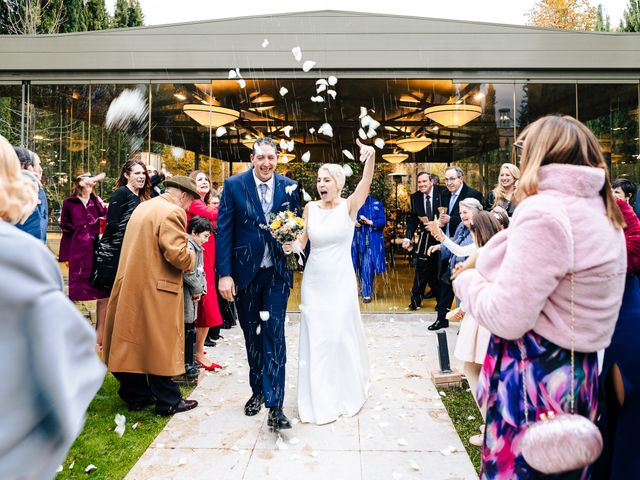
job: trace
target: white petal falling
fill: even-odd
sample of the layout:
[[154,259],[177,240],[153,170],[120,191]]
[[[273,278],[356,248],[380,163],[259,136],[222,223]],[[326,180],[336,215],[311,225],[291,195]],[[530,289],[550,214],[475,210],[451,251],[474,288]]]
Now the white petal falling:
[[269,311],[261,311],[260,310],[259,315],[262,321],[266,321],[269,320],[270,316],[270,315]]
[[60,464],[57,468],[56,473],[59,473],[63,471],[63,466],[61,465]]
[[331,96],[334,100],[336,98],[337,94],[336,90],[330,89],[328,91],[327,89],[327,94]]
[[323,84],[318,84],[316,88],[317,89],[317,93],[320,93],[326,90],[327,89],[327,85]]
[[285,139],[281,139],[279,143],[280,149],[282,150],[286,150],[287,148],[288,143]]
[[284,86],[280,88],[279,92],[282,97],[283,97],[288,93],[288,89]]
[[314,96],[310,97],[311,101],[317,103],[322,103],[324,102],[324,98],[323,97],[318,95],[319,96]]
[[362,140],[366,140],[367,138],[367,136],[365,132],[361,127],[358,131],[359,136]]
[[307,162],[310,160],[310,153],[311,152],[307,151],[301,156],[301,160],[306,163]]
[[247,88],[246,87],[246,81],[244,79],[241,78],[238,80],[237,81],[241,89]]
[[290,152],[294,150],[294,141],[293,139],[288,142],[287,141],[286,150]]
[[108,128],[124,129],[133,122],[145,120],[148,115],[147,99],[144,93],[137,89],[124,89],[110,104],[105,119],[105,126]]
[[185,152],[183,148],[179,147],[172,147],[171,150],[171,155],[176,159],[183,159],[185,155]]
[[176,466],[179,466],[177,467],[183,466],[187,464],[187,460],[184,458],[179,458],[177,462],[176,461]]
[[263,47],[261,48],[265,48],[269,45],[269,41],[268,39],[264,39],[261,45]]
[[404,438],[400,438],[397,440],[397,444],[400,446],[408,446],[408,442]]
[[411,460],[410,463],[410,467],[415,471],[420,471],[421,469],[421,468],[418,463],[414,460]]
[[302,58],[302,51],[300,47],[298,46],[299,47],[295,47],[291,50],[294,57],[296,61],[300,62]]
[[217,128],[215,134],[218,138],[223,136],[227,134],[227,129],[223,126],[221,126]]
[[315,134],[316,130],[314,127],[310,127],[312,128],[308,128],[310,129],[308,130],[310,134],[313,134],[311,135]]
[[371,128],[376,129],[380,127],[380,123],[376,120],[372,118],[369,124],[369,125]]
[[375,146],[380,149],[383,149],[385,145],[385,141],[381,138],[376,138],[376,140],[374,142]]
[[75,461],[74,461],[69,465],[68,469],[70,470],[74,470],[73,469],[75,465]]
[[359,118],[361,119],[367,115],[367,108],[362,106],[360,108],[360,113]]
[[233,69],[231,69],[229,70],[228,79],[233,79],[237,78],[237,74],[235,70]]
[[321,78],[316,81],[316,86],[321,85],[325,85],[325,86],[329,85],[328,81],[326,79],[322,78]]
[[328,77],[328,84],[332,86],[334,86],[337,84],[338,80],[335,76],[332,75]]
[[352,169],[348,164],[344,164],[342,167],[344,173],[346,177],[349,177],[354,174]]
[[261,331],[261,325],[259,324],[256,329],[256,335],[260,335]]
[[277,449],[280,450],[286,450],[289,448],[285,441],[284,441],[280,435],[279,434],[275,444]]
[[287,195],[291,195],[298,187],[297,183],[292,185],[289,185],[285,187],[285,191]]
[[306,60],[303,64],[302,68],[304,72],[309,72],[316,64],[316,62],[311,60]]
[[312,201],[312,197],[304,190],[302,190],[303,194],[303,199],[305,202],[309,202]]
[[333,130],[330,124],[328,123],[323,123],[319,129],[318,128],[318,133],[324,134],[324,135],[329,137],[333,137]]
[[377,134],[376,130],[370,126],[369,125],[369,129],[367,131],[367,136],[368,138],[372,138],[376,136]]
[[371,123],[373,119],[368,115],[364,115],[366,116],[361,117],[360,122],[362,127],[364,128],[368,127]]
[[288,137],[290,137],[290,133],[294,126],[288,125],[283,128],[283,130],[284,134]]
[[90,464],[85,468],[85,473],[89,473],[97,469],[96,465]]
[[354,156],[353,155],[349,150],[345,149],[341,151],[348,159],[353,161],[354,160]]

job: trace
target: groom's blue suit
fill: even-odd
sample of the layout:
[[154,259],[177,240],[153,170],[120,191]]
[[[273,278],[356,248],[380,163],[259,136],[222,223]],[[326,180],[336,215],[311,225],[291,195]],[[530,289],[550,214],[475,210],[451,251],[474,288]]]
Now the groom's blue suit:
[[[260,202],[252,168],[246,172],[225,179],[217,225],[216,248],[216,272],[219,277],[231,276],[236,286],[236,300],[240,325],[244,334],[250,371],[250,384],[254,394],[264,393],[266,407],[282,407],[284,395],[286,352],[284,326],[286,310],[290,289],[293,285],[293,274],[286,267],[281,245],[263,228],[268,222]],[[290,210],[301,216],[300,195],[297,189],[297,183],[281,175],[274,173],[274,185],[270,213]],[[268,245],[272,267],[261,268],[266,244]],[[269,319],[261,322],[260,311],[269,311]]]

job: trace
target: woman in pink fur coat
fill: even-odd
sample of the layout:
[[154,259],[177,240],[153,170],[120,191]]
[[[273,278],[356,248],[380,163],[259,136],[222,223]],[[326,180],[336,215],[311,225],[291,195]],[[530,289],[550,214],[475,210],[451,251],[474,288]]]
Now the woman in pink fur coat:
[[[544,411],[569,412],[573,384],[576,412],[594,421],[597,413],[598,393],[597,351],[607,346],[611,340],[622,299],[627,269],[622,215],[613,198],[605,164],[597,139],[586,126],[569,116],[546,116],[529,125],[520,136],[522,173],[518,188],[518,205],[509,228],[494,236],[477,257],[470,259],[454,282],[455,290],[472,316],[492,334],[479,385],[479,400],[486,402],[487,417],[482,456],[481,479],[519,479],[540,478],[542,474],[532,469],[524,460],[519,446],[528,421],[533,423]],[[566,472],[553,478],[589,478],[590,466],[581,471]],[[575,352],[574,382],[571,368],[572,344]],[[525,417],[523,387],[527,393],[528,408]],[[523,386],[523,364],[526,381]]]

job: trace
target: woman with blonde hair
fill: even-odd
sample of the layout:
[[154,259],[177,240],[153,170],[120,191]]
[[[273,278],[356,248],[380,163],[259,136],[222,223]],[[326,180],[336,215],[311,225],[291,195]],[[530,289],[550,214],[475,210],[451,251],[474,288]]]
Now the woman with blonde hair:
[[520,170],[515,164],[509,163],[505,163],[501,165],[498,182],[493,190],[488,194],[485,206],[485,209],[489,211],[497,207],[503,208],[507,213],[510,218],[513,214],[516,203],[514,197],[517,183],[520,177]]
[[[622,215],[613,198],[606,165],[596,138],[586,126],[569,116],[546,116],[532,123],[520,135],[519,141],[522,145],[521,176],[516,194],[518,205],[509,228],[498,233],[487,243],[479,255],[472,256],[454,282],[456,292],[477,322],[492,333],[477,392],[487,411],[481,475],[483,479],[537,478],[541,474],[525,461],[521,449],[523,434],[542,412],[574,413],[595,421],[598,407],[598,372],[597,351],[609,345],[621,303],[627,270]],[[552,478],[589,478],[591,466],[585,465],[582,469],[565,472]],[[576,452],[568,450],[548,452],[553,455]]]

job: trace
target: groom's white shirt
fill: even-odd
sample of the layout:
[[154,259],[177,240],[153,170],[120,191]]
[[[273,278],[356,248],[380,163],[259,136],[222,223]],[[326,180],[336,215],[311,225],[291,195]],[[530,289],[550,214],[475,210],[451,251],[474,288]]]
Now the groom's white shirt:
[[[267,182],[263,182],[256,177],[255,168],[252,172],[257,191],[258,199],[261,200],[260,188],[258,187],[262,184],[268,185],[265,196],[265,201],[270,207],[270,211],[273,207],[273,198],[275,183],[275,175],[273,175]],[[265,245],[265,249],[263,254],[263,258],[261,262],[261,268],[266,268],[272,266],[273,264],[270,254],[268,245]]]

